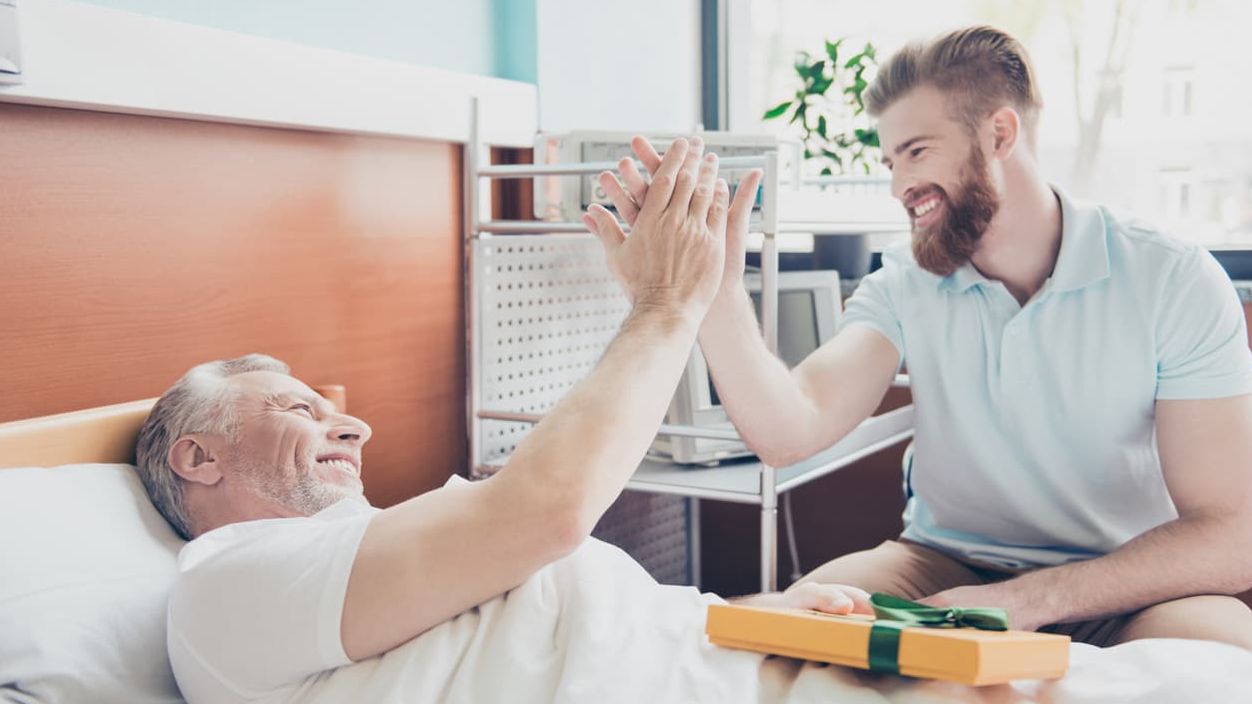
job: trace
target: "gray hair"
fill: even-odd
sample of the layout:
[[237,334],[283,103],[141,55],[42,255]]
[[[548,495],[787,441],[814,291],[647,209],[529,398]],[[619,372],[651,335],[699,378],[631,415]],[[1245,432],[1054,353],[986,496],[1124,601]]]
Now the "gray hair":
[[140,430],[136,448],[136,464],[139,476],[153,504],[180,535],[189,540],[193,537],[190,518],[183,497],[183,480],[168,463],[169,452],[179,438],[192,433],[207,433],[232,437],[236,430],[237,416],[232,394],[226,378],[247,372],[264,371],[290,374],[289,365],[268,355],[250,354],[233,359],[208,362],[193,367],[159,397]]

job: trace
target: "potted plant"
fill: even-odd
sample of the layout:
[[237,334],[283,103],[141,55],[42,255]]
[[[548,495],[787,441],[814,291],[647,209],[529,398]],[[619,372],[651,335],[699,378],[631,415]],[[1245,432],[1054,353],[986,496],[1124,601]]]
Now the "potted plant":
[[872,254],[867,233],[878,231],[905,231],[909,227],[900,206],[891,196],[881,172],[879,135],[866,113],[863,95],[877,67],[876,49],[871,42],[849,57],[844,49],[847,38],[825,42],[824,54],[798,53],[793,66],[800,83],[793,96],[771,107],[763,116],[764,121],[786,119],[798,130],[809,182],[818,181],[821,190],[795,188],[781,194],[789,218],[814,224],[814,234],[840,234],[815,238],[811,267],[818,269],[837,269],[846,280],[858,279],[868,273]]
[[823,176],[853,174],[858,168],[866,175],[871,174],[879,160],[879,142],[877,130],[869,124],[862,95],[869,84],[866,74],[877,67],[875,46],[867,42],[862,50],[845,59],[841,57],[841,49],[847,37],[833,42],[826,41],[824,55],[814,56],[808,52],[799,52],[793,66],[801,82],[793,97],[779,103],[764,113],[763,120],[772,120],[789,117],[790,123],[799,127],[805,160],[816,160]]

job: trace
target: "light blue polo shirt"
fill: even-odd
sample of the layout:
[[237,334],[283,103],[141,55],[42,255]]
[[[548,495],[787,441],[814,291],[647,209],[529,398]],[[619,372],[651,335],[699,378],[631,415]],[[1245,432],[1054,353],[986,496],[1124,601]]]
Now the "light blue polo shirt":
[[963,557],[1013,568],[1053,565],[1105,555],[1136,536],[1178,516],[1164,483],[1154,437],[1154,402],[1159,399],[1205,399],[1252,393],[1252,364],[1241,303],[1227,275],[1208,252],[1095,206],[1075,201],[1058,191],[1063,220],[1061,247],[1053,275],[1027,304],[1021,307],[1002,283],[985,278],[970,263],[944,278],[918,268],[907,247],[886,253],[883,267],[864,279],[847,303],[843,326],[867,325],[885,335],[897,348],[910,376],[915,409],[915,455],[906,479],[905,537]]

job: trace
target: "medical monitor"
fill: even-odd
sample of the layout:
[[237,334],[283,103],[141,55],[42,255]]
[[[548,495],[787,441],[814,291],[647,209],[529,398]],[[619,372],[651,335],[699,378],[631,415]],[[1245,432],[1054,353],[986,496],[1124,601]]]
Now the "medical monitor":
[[[800,271],[779,273],[778,298],[778,355],[789,368],[793,368],[835,334],[840,321],[842,308],[839,278],[837,271]],[[667,415],[667,423],[724,429],[732,428],[721,402],[699,345],[693,349]],[[651,456],[688,464],[703,464],[750,454],[742,443],[735,441],[682,437],[658,436],[652,447]],[[761,318],[761,277],[757,272],[745,275],[745,284],[755,305],[758,322]]]

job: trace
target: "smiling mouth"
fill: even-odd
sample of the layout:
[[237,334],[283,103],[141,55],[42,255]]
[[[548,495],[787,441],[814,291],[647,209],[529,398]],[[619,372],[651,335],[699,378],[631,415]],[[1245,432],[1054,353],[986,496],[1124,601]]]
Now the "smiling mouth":
[[355,462],[349,458],[341,456],[329,456],[317,458],[317,465],[342,471],[354,476],[359,476],[360,472],[359,468]]
[[937,216],[937,212],[942,205],[942,199],[939,194],[934,194],[925,197],[907,209],[913,220],[915,225],[923,227],[930,224]]

